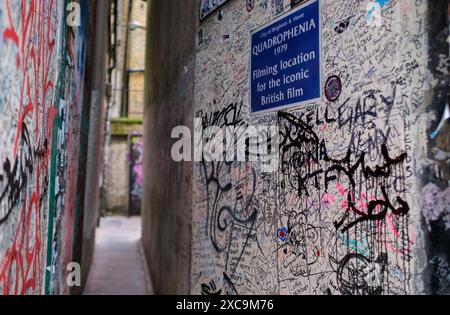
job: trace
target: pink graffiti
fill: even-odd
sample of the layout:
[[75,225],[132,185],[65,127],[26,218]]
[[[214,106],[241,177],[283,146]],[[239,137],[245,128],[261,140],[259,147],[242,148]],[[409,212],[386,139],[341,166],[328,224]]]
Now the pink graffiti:
[[[415,242],[415,237],[414,230],[411,224],[401,227],[407,231],[407,235],[403,235],[396,224],[399,216],[387,213],[385,221],[375,221],[375,227],[381,241],[385,244],[388,251],[397,254],[404,256],[408,256],[410,253],[410,248]],[[343,200],[339,207],[346,211],[350,211],[351,207],[349,207],[348,198],[347,199],[349,193],[352,201],[350,202],[355,203],[355,208],[358,214],[366,214],[368,211],[368,206],[371,201],[377,200],[376,196],[370,196],[365,193],[361,193],[358,199],[341,183],[336,183],[336,189]],[[336,199],[328,192],[323,197],[323,201],[329,206],[330,206],[336,203]],[[376,210],[379,211],[381,206],[377,206]],[[408,238],[403,243],[402,238]]]

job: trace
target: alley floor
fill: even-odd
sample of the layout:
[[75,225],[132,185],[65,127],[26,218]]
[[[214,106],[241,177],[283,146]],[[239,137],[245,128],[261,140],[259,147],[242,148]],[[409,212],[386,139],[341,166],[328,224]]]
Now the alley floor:
[[101,219],[100,227],[97,230],[94,260],[91,269],[86,287],[84,291],[84,295],[143,295],[150,294],[149,283],[148,278],[144,268],[144,264],[140,249],[141,225],[141,221],[139,217],[107,217]]

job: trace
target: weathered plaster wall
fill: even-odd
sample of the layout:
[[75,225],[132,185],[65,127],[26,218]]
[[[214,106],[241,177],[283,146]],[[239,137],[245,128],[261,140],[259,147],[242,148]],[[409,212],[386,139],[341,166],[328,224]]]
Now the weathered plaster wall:
[[[437,125],[431,117],[429,109],[439,76],[430,74],[429,53],[436,54],[430,47],[431,20],[442,16],[442,2],[397,0],[377,1],[382,9],[382,26],[374,27],[368,23],[367,0],[321,0],[323,85],[330,76],[338,76],[342,83],[342,92],[337,100],[330,101],[324,96],[320,102],[300,106],[291,110],[255,117],[249,116],[248,85],[250,32],[290,8],[290,1],[230,1],[201,24],[202,39],[197,48],[195,86],[195,117],[203,118],[203,127],[273,124],[280,128],[280,165],[276,174],[264,174],[257,163],[196,163],[194,167],[192,230],[191,294],[401,294],[422,293],[431,285],[423,276],[423,268],[428,268],[435,254],[441,273],[448,276],[448,158],[448,124],[427,151],[430,125]],[[421,195],[419,176],[432,176],[427,166],[440,170],[441,177],[426,181]],[[426,242],[423,213],[432,225],[431,234]],[[442,98],[436,101],[435,114],[444,112]],[[448,50],[442,59],[444,72],[448,76]],[[374,283],[370,277],[377,269],[381,276]],[[432,271],[436,279],[438,270]],[[448,83],[439,83],[448,88]]]
[[4,294],[60,294],[69,293],[65,283],[66,264],[72,260],[73,235],[77,186],[81,109],[84,77],[84,25],[70,29],[66,23],[66,1],[59,0],[39,1],[13,1],[7,0],[0,3],[0,161],[1,165],[0,178],[0,291]]
[[142,210],[143,232],[142,240],[154,289],[157,294],[188,294],[190,286],[190,241],[191,231],[190,227],[192,199],[192,163],[175,163],[171,158],[171,141],[167,141],[171,136],[172,128],[181,125],[192,126],[194,99],[193,91],[194,85],[195,43],[196,25],[198,17],[196,0],[160,1],[149,2],[149,22],[147,38],[146,75],[143,172],[143,192]]

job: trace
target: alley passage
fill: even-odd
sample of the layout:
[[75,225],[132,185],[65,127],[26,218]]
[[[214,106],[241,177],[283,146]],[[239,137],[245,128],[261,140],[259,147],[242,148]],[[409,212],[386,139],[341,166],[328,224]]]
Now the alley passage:
[[97,231],[95,249],[94,261],[91,269],[86,287],[84,291],[84,295],[145,295],[149,293],[146,287],[146,276],[140,254],[139,247],[141,232],[141,222],[139,217],[125,218],[127,217],[108,217],[101,220],[100,227]]

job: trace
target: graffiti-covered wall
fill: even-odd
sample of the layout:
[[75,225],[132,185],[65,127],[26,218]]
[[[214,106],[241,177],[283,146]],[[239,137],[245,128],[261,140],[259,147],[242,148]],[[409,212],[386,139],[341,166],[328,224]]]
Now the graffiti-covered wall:
[[72,258],[72,249],[78,153],[77,149],[79,140],[81,95],[84,72],[84,32],[79,20],[75,18],[74,27],[69,26],[71,20],[68,16],[73,10],[66,10],[67,1],[59,0],[37,1],[33,0],[23,1],[4,0],[0,5],[0,189],[0,292],[4,294],[41,294],[46,293],[59,294],[68,293],[65,283],[66,265]]
[[[427,155],[426,143],[434,120],[428,110],[437,80],[429,71],[429,3],[424,0],[413,1],[401,0],[370,1],[360,0],[320,0],[322,100],[260,115],[250,115],[249,61],[251,53],[250,33],[291,9],[291,1],[250,0],[246,1],[230,0],[202,22],[199,30],[196,60],[195,99],[195,117],[203,119],[203,130],[211,126],[230,127],[268,125],[277,126],[280,146],[277,172],[268,173],[261,169],[261,164],[248,162],[198,162],[194,168],[194,199],[193,204],[191,293],[198,294],[410,294],[422,292],[427,285],[421,267],[428,264],[419,261],[426,245],[423,234],[425,221],[448,242],[448,125],[443,127],[432,149],[445,177],[427,184],[423,189],[423,199],[418,178],[426,172],[422,157]],[[448,282],[448,244],[437,249],[436,263]],[[448,67],[448,58],[443,57],[441,67]],[[444,42],[449,34],[444,28]],[[437,112],[443,112],[442,103]]]

